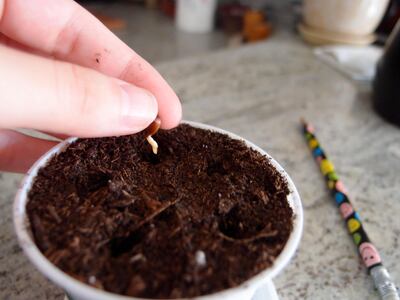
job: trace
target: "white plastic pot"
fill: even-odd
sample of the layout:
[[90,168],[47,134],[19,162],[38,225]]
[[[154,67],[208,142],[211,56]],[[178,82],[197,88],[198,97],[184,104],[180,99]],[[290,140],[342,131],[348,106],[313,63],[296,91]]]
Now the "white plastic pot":
[[340,34],[355,36],[365,36],[370,34],[375,30],[382,18],[390,0],[308,0],[304,0],[303,11],[304,23],[309,27],[327,34],[326,32]]
[[217,0],[178,0],[177,3],[176,24],[178,28],[183,31],[194,33],[206,33],[212,31],[214,27],[214,22]]
[[[40,168],[44,167],[51,158],[56,154],[61,152],[70,144],[76,140],[76,138],[69,138],[53,148],[39,159],[28,172],[16,196],[14,204],[14,224],[19,243],[33,265],[50,280],[63,289],[73,300],[142,300],[144,299],[118,295],[98,289],[85,284],[73,278],[65,273],[50,262],[40,251],[34,243],[29,223],[26,212],[26,205],[28,200],[27,195]],[[290,191],[287,199],[294,212],[293,226],[293,230],[284,248],[271,267],[263,271],[240,285],[236,287],[212,294],[194,298],[191,299],[208,300],[227,299],[232,300],[269,299],[277,299],[275,290],[271,280],[276,275],[282,271],[294,254],[299,244],[303,226],[303,212],[300,198],[295,186],[289,176],[279,164],[264,151],[250,142],[232,133],[210,126],[193,122],[183,122],[198,128],[206,129],[226,134],[232,138],[243,141],[251,148],[270,158],[272,164],[286,179],[288,183]]]

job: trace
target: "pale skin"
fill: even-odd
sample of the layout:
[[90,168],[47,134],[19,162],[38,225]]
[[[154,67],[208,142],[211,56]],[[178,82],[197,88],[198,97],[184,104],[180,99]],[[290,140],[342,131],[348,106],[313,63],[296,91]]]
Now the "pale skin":
[[71,0],[0,0],[0,170],[15,172],[26,172],[33,162],[57,142],[30,137],[14,130],[20,128],[28,128],[49,133],[57,137],[75,136],[82,137],[99,137],[131,134],[143,130],[158,116],[164,129],[174,128],[181,120],[181,106],[178,98],[170,86],[153,67],[119,39],[91,14]]

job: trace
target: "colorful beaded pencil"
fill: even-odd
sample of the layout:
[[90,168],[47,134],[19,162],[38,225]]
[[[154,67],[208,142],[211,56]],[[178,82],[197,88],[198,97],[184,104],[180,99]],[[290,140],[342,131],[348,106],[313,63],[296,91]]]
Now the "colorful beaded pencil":
[[304,134],[313,156],[326,180],[329,188],[342,216],[346,223],[347,229],[350,234],[365,265],[372,277],[375,285],[382,299],[387,300],[400,300],[400,298],[395,285],[392,281],[387,270],[383,265],[379,254],[375,246],[373,245],[364,229],[358,213],[356,212],[349,199],[347,190],[335,171],[334,165],[327,157],[315,135],[313,127],[302,119],[303,130]]

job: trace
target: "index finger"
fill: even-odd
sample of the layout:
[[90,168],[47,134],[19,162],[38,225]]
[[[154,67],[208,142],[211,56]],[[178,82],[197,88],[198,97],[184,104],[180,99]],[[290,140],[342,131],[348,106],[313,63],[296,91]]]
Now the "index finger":
[[159,104],[159,114],[163,128],[170,128],[175,126],[179,123],[181,116],[181,106],[178,98],[170,86],[155,69],[111,32],[105,26],[86,10],[71,0],[29,0],[0,0],[0,32],[19,43],[53,56],[58,59],[71,62],[97,70],[107,75],[121,79],[148,90],[156,97]]

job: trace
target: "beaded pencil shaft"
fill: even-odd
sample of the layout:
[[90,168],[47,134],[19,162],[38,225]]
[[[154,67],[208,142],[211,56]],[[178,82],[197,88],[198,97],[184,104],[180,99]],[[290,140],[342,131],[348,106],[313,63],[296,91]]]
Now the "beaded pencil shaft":
[[327,181],[328,187],[332,194],[342,216],[346,223],[347,229],[353,240],[362,259],[364,264],[368,270],[380,295],[382,300],[400,300],[400,298],[395,285],[392,281],[388,272],[383,265],[378,251],[369,238],[364,228],[359,215],[352,205],[348,196],[347,190],[335,171],[334,165],[328,158],[315,135],[313,126],[302,120],[303,130],[306,140],[314,158],[318,164],[322,173]]

